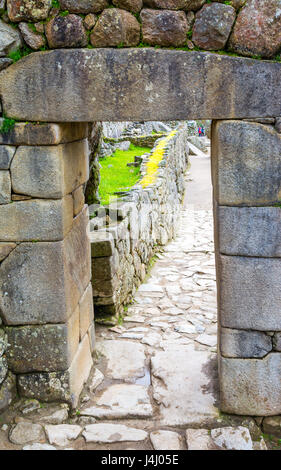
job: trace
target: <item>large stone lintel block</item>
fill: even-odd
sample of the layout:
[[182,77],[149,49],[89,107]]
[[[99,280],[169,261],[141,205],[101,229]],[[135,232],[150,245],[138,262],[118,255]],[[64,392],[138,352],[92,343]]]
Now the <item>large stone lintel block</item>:
[[61,401],[68,401],[73,407],[77,406],[80,394],[84,384],[88,378],[93,364],[88,335],[86,335],[80,344],[76,354],[69,369],[64,372],[57,372],[24,374],[18,376],[18,390],[20,395],[29,398],[36,398],[42,401],[50,402]]
[[219,358],[220,392],[220,409],[224,412],[232,414],[260,416],[268,416],[281,414],[281,383],[280,379],[281,375],[281,353],[271,353],[262,359],[239,359]]
[[[51,123],[47,123],[37,124],[21,122],[16,122],[14,128],[5,134],[1,133],[0,136],[0,144],[5,144],[17,146],[22,145],[28,145],[32,146],[43,145],[57,145],[63,143],[73,142],[79,140],[86,139],[88,130],[87,127],[87,123],[63,123],[59,124]],[[4,150],[12,153],[12,148],[10,149],[3,145],[3,151],[0,147],[0,167],[1,169],[2,154]],[[3,119],[0,119],[0,127],[2,124]]]
[[11,165],[12,192],[40,198],[60,198],[72,192],[87,181],[89,176],[88,151],[88,144],[87,140],[82,140],[76,142],[54,146],[19,146],[16,152]]
[[78,307],[74,313],[66,324],[50,325],[30,326],[10,327],[6,328],[9,346],[6,353],[9,369],[16,373],[27,373],[41,371],[64,371],[69,368],[76,352],[78,348],[79,340],[79,310]]
[[220,351],[222,356],[232,358],[261,358],[267,355],[273,349],[271,337],[265,333],[257,331],[237,330],[226,328],[221,328],[220,333]]
[[281,257],[281,207],[235,207],[219,206],[216,211],[217,215],[217,225],[219,241],[219,250],[221,254],[260,257]]
[[220,322],[223,327],[238,329],[245,329],[265,331],[281,331],[281,258],[256,258],[233,256],[224,256],[222,255],[218,257],[218,270],[219,310]]
[[[65,122],[122,121],[208,119],[223,119],[281,116],[281,64],[195,51],[157,50],[152,48],[114,49],[90,49],[55,50],[31,54],[1,72],[0,91],[5,115],[24,121]],[[138,83],[142,84],[141,93],[136,93]]]
[[73,200],[71,195],[69,195],[59,200],[45,200],[35,199],[24,201],[13,202],[12,204],[0,205],[0,241],[14,241],[18,242],[23,241],[55,241],[63,239],[70,229],[73,221]]
[[91,267],[90,244],[87,233],[88,221],[88,210],[86,205],[83,210],[73,221],[73,226],[63,241],[55,242],[43,242],[23,243],[18,245],[2,263],[0,267],[0,313],[6,325],[44,324],[53,323],[65,323],[72,314],[91,279]]
[[270,205],[281,200],[281,135],[271,126],[243,121],[218,121],[213,124],[212,131],[212,163],[214,194],[216,201],[221,205],[234,206],[238,205],[255,206],[261,206]]

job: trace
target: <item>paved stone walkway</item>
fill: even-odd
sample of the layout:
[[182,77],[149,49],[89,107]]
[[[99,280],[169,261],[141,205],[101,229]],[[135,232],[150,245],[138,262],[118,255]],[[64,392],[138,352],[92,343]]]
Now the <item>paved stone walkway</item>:
[[[134,303],[129,308],[122,324],[111,328],[97,325],[97,367],[82,395],[82,404],[76,416],[69,420],[64,406],[37,410],[38,418],[34,420],[35,409],[30,415],[28,409],[24,417],[15,419],[18,424],[14,428],[2,427],[1,436],[5,435],[4,448],[21,448],[30,449],[43,447],[83,449],[154,449],[161,450],[231,448],[252,449],[252,442],[248,427],[259,436],[259,431],[253,419],[228,427],[218,411],[216,346],[217,338],[215,264],[214,256],[212,211],[199,209],[188,197],[181,211],[181,222],[177,237],[159,254],[147,280],[138,290]],[[206,207],[210,202],[210,187],[204,187]],[[209,161],[205,161],[204,169],[209,172]],[[197,202],[201,208],[203,197]],[[48,439],[44,438],[43,425]],[[27,442],[26,435],[31,436]]]

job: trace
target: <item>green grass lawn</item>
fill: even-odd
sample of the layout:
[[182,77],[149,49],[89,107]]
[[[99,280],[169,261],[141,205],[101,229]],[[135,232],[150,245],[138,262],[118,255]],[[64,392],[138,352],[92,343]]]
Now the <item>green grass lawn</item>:
[[131,144],[130,148],[126,151],[116,150],[113,155],[100,159],[101,169],[100,168],[101,180],[99,188],[99,193],[102,205],[109,204],[109,199],[114,196],[115,192],[128,190],[137,183],[140,177],[140,172],[139,167],[128,167],[126,163],[134,162],[134,157],[143,155],[145,153],[150,153],[152,149],[144,147],[138,147]]

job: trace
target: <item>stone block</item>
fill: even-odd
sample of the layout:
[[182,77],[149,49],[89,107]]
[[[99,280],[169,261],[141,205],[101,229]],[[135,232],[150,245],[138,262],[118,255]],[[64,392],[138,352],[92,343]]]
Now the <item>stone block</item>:
[[41,198],[60,198],[72,192],[77,188],[88,180],[89,173],[88,154],[88,144],[87,140],[83,140],[76,142],[54,146],[20,146],[16,152],[11,165],[11,175],[13,192]]
[[26,21],[36,21],[45,20],[48,16],[51,7],[52,1],[50,0],[41,0],[36,2],[32,2],[25,0],[16,0],[18,1],[11,0],[7,0],[7,6],[9,19],[13,22]]
[[104,280],[109,280],[113,278],[117,270],[118,266],[118,264],[116,252],[114,252],[114,255],[109,257],[104,257],[94,258],[92,264],[93,279]]
[[76,407],[78,402],[79,397],[84,385],[88,379],[93,363],[91,352],[90,344],[88,335],[85,335],[80,344],[77,352],[70,367],[68,372],[69,376],[69,383],[71,395],[72,403],[73,406]]
[[130,11],[133,13],[139,13],[143,5],[143,0],[112,0],[112,2],[116,7]]
[[273,127],[244,121],[218,121],[213,126],[212,135],[213,179],[215,198],[220,205],[238,205],[257,206],[270,205],[281,200],[281,157],[281,137]]
[[[4,134],[0,133],[0,143],[4,144],[17,146],[22,145],[38,146],[43,145],[55,145],[77,141],[87,138],[88,129],[87,123],[43,123],[37,124],[21,122],[16,122],[14,127]],[[3,122],[3,118],[0,118],[0,125],[2,126]],[[0,147],[0,156],[2,151]],[[1,163],[1,156],[0,161]]]
[[235,207],[219,206],[217,209],[217,225],[219,241],[219,250],[221,254],[260,257],[281,257],[281,241],[280,237],[281,229],[281,207]]
[[0,262],[2,262],[10,253],[16,246],[16,244],[14,243],[4,243],[0,242]]
[[65,323],[72,314],[91,279],[90,243],[87,235],[88,213],[86,205],[84,209],[74,220],[72,228],[64,240],[59,242],[43,242],[23,243],[17,246],[3,262],[0,267],[0,308],[3,320],[8,325],[44,324],[51,323]]
[[277,351],[281,352],[281,333],[275,333],[273,337],[273,348],[276,352]]
[[80,318],[80,340],[82,340],[92,324],[94,320],[93,297],[92,285],[90,283],[79,302]]
[[22,46],[22,41],[21,36],[18,30],[7,24],[4,21],[0,20],[0,54],[1,56],[6,55],[17,50],[18,49]]
[[162,10],[142,9],[140,16],[142,24],[142,36],[144,42],[151,45],[174,46],[181,46],[186,43],[188,28],[187,18],[185,13],[180,11]]
[[0,206],[0,241],[53,241],[62,240],[69,231],[72,225],[73,219],[73,203],[72,196],[68,195],[62,199],[56,200],[50,200],[34,199],[23,201],[14,202],[10,204]]
[[[229,43],[230,50],[242,55],[251,56],[259,56],[271,58],[280,51],[281,35],[281,27],[280,4],[274,0],[248,0],[245,6],[239,13]],[[255,32],[253,35],[253,28]]]
[[[8,170],[10,166],[10,164],[15,153],[16,149],[15,147],[6,145],[1,145],[0,148],[0,170]],[[0,136],[2,135],[0,132]],[[1,141],[1,136],[0,139]]]
[[[280,116],[281,100],[281,64],[221,55],[197,51],[159,50],[145,48],[129,49],[86,49],[56,50],[31,54],[1,72],[0,87],[3,109],[6,116],[25,121],[64,122],[124,121],[175,120],[186,120],[188,116],[198,119],[233,119]],[[136,83],[142,83],[142,93],[136,93]],[[58,74],[58,63],[62,71]],[[252,92],[258,89],[263,93]],[[32,86],[32,97],[29,93]]]
[[8,369],[8,364],[5,356],[1,356],[3,357],[0,357],[0,385],[2,384],[5,379],[7,375]]
[[280,385],[281,363],[281,354],[277,353],[271,353],[262,359],[239,359],[219,358],[220,386],[220,409],[224,412],[232,414],[258,416],[268,416],[281,414],[281,389]]
[[78,215],[81,211],[83,208],[85,203],[85,199],[83,186],[81,186],[75,190],[72,195],[73,197],[73,208],[74,216]]
[[23,37],[24,41],[27,45],[29,47],[34,50],[38,50],[43,47],[45,46],[46,40],[44,36],[42,34],[34,32],[30,27],[28,23],[22,22],[20,22],[18,27]]
[[11,182],[10,175],[9,171],[0,171],[0,205],[5,204],[7,204],[11,202]]
[[90,346],[91,354],[93,354],[95,349],[95,323],[93,322],[90,327],[88,331],[89,342]]
[[267,417],[264,419],[262,424],[263,432],[270,435],[274,435],[279,437],[280,439],[281,433],[281,416],[270,416],[272,417]]
[[109,233],[105,231],[94,231],[90,233],[91,247],[91,251],[92,257],[96,258],[99,257],[105,257],[112,256],[114,249],[114,240],[112,234]]
[[79,310],[78,307],[74,313],[66,324],[31,326],[9,327],[6,330],[8,337],[8,348],[6,353],[9,369],[16,373],[22,373],[58,371],[64,371],[69,368],[79,345]]
[[196,18],[193,30],[192,41],[199,47],[206,50],[218,50],[224,48],[231,32],[236,16],[236,10],[230,5],[215,3],[211,4],[205,4],[201,10],[196,14]]
[[2,328],[0,328],[0,356],[1,358],[6,350],[7,346],[7,336],[4,329]]
[[63,10],[67,10],[72,13],[80,13],[84,14],[91,13],[99,13],[109,6],[108,0],[80,0],[78,3],[77,0],[61,0],[60,5]]
[[70,14],[66,16],[61,16],[59,15],[54,17],[47,22],[45,26],[45,33],[47,38],[48,44],[50,48],[68,48],[83,47],[87,46],[88,42],[86,31],[83,25],[83,20],[79,15]]
[[220,351],[222,356],[230,358],[262,358],[268,354],[272,349],[272,341],[270,336],[265,333],[255,331],[237,330],[225,328],[221,328],[220,333]]
[[94,297],[108,297],[113,296],[115,292],[118,285],[118,278],[119,277],[115,276],[111,279],[107,280],[101,280],[94,277],[92,280],[93,292]]
[[220,291],[219,302],[219,313],[222,326],[235,329],[245,329],[265,331],[281,331],[281,319],[280,315],[281,299],[280,279],[281,275],[281,259],[275,258],[254,258],[234,256],[225,256],[221,255],[218,260],[218,287]]
[[91,34],[90,38],[92,46],[97,47],[113,47],[121,44],[126,47],[131,46],[137,46],[140,41],[140,25],[134,15],[125,10],[117,8],[113,8],[111,9],[105,9],[99,18]]

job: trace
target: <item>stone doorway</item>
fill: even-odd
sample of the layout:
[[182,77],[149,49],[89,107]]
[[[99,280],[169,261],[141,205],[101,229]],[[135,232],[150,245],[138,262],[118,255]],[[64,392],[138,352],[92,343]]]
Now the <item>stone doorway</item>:
[[[63,364],[49,366],[47,360],[40,366],[15,364],[21,391],[34,397],[43,391],[44,397],[61,398],[67,396],[75,407],[82,385],[89,373],[91,361],[90,321],[85,332],[78,323],[77,307],[91,311],[88,288],[90,279],[88,243],[85,238],[86,215],[78,189],[87,180],[85,141],[85,125],[77,123],[97,120],[162,119],[210,118],[214,120],[212,133],[213,178],[217,227],[216,233],[221,345],[224,351],[220,366],[222,409],[228,412],[265,416],[280,413],[280,399],[281,389],[279,381],[280,357],[278,346],[280,290],[278,282],[280,269],[279,246],[271,232],[278,233],[279,227],[280,176],[280,135],[274,127],[273,116],[280,116],[280,64],[259,62],[249,59],[234,58],[196,52],[139,50],[77,50],[55,51],[30,56],[1,73],[0,88],[5,114],[23,121],[66,122],[70,124],[16,125],[15,130],[2,145],[17,148],[1,171],[7,199],[12,197],[10,174],[15,194],[28,197],[0,207],[17,213],[5,218],[12,222],[1,238],[4,252],[1,268],[1,316],[5,326],[11,327],[15,348],[23,349],[26,340],[23,325],[36,325],[42,337],[49,334],[65,347]],[[46,187],[46,181],[37,165],[39,152],[43,162],[47,159],[56,178]],[[43,226],[49,211],[57,213],[60,230],[54,239],[53,227]],[[24,215],[19,216],[18,209],[25,205],[32,208],[27,229]],[[76,260],[82,255],[85,259],[83,272],[75,272]],[[249,226],[254,223],[255,241],[249,242]],[[18,265],[33,275],[29,278],[20,274]],[[69,208],[74,202],[78,208],[75,217]],[[6,387],[9,394],[14,379],[10,377]],[[263,96],[256,92],[257,82],[263,88]],[[143,93],[136,93],[137,83],[142,83]],[[16,289],[13,282],[22,283],[22,290]],[[24,220],[19,228],[15,221],[20,217]],[[126,65],[126,83],[121,80]],[[233,233],[238,227],[239,231],[234,243]],[[76,159],[78,145],[81,161]],[[24,159],[19,157],[24,146]],[[62,360],[61,352],[54,360]],[[254,395],[249,396],[249,386]],[[41,215],[42,225],[37,223]],[[164,83],[162,76],[169,77]],[[254,295],[248,296],[252,288]]]

